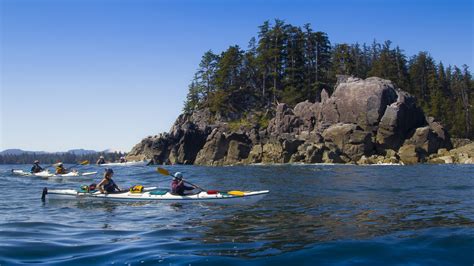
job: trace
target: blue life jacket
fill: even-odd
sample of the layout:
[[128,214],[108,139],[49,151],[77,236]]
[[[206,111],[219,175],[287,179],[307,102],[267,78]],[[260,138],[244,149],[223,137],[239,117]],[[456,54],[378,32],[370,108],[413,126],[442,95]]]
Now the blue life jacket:
[[110,193],[115,191],[115,184],[113,180],[111,178],[108,183],[103,186],[105,191],[109,192]]

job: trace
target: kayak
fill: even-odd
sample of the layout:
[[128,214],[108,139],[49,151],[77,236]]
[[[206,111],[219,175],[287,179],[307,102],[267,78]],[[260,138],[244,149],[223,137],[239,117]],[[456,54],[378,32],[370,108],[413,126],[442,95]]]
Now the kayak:
[[202,191],[198,193],[181,196],[179,195],[171,194],[169,190],[153,187],[143,188],[143,191],[138,193],[127,191],[115,193],[103,194],[99,191],[95,190],[91,191],[87,191],[82,189],[53,189],[49,190],[46,188],[43,189],[42,199],[48,198],[55,199],[93,199],[131,201],[150,201],[173,202],[208,202],[231,203],[253,203],[261,199],[269,193],[269,190],[255,191],[230,191],[226,192],[210,191]]
[[132,162],[127,162],[119,163],[121,162],[107,163],[101,164],[98,166],[129,166],[144,165],[148,163],[147,161],[130,161]]
[[70,177],[87,176],[97,174],[97,172],[87,172],[81,173],[73,171],[66,174],[61,174],[57,175],[50,172],[48,170],[36,173],[25,172],[25,171],[17,169],[13,169],[12,172],[13,174],[21,176],[36,176],[45,178],[54,177]]

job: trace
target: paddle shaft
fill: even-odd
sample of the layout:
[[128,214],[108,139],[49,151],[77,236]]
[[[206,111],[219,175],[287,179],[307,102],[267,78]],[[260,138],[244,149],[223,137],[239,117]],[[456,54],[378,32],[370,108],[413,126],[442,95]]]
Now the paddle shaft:
[[[86,159],[85,161],[71,165],[73,166],[70,167],[74,167],[88,165],[89,163],[88,159],[87,161]],[[51,164],[41,168],[45,169],[56,165],[59,163],[53,163],[55,164]]]
[[207,191],[205,189],[201,188],[201,187],[194,184],[188,181],[184,180],[182,181],[187,183],[188,183],[188,184],[200,189],[203,191]]

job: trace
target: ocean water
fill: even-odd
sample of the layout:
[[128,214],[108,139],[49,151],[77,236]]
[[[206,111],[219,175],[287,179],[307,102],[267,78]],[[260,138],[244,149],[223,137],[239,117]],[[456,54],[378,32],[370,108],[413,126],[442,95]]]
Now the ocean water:
[[[169,166],[167,170],[183,172],[188,180],[208,189],[229,190],[271,190],[269,194],[255,205],[224,205],[207,202],[203,203],[118,202],[113,201],[64,199],[40,201],[42,188],[78,188],[82,185],[100,181],[99,177],[50,179],[34,177],[19,177],[11,174],[11,169],[28,169],[29,165],[1,165],[0,173],[0,265],[34,264],[59,265],[326,265],[474,265],[474,167],[467,165],[366,166],[328,165],[289,165],[221,167]],[[155,167],[136,166],[132,167],[115,167],[114,181],[126,188],[136,184],[159,186],[169,186],[169,178],[158,174]],[[104,171],[99,166],[85,166],[77,168],[82,171]]]

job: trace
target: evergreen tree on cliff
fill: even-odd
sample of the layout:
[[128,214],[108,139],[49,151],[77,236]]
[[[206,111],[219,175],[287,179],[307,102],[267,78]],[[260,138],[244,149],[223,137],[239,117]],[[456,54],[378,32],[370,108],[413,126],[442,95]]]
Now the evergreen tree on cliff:
[[326,33],[313,30],[309,24],[305,24],[302,28],[289,24],[277,19],[272,23],[265,21],[259,28],[257,37],[250,40],[247,52],[236,46],[231,46],[219,55],[209,51],[204,54],[194,78],[189,86],[189,91],[184,108],[185,113],[207,107],[213,113],[218,113],[230,121],[242,119],[247,113],[273,110],[274,103],[283,102],[293,106],[302,101],[307,100],[314,102],[319,100],[321,90],[326,89],[330,94],[336,82],[336,75],[350,75],[362,78],[376,76],[390,80],[398,86],[414,95],[425,113],[441,120],[452,135],[456,137],[473,137],[473,80],[467,66],[461,68],[449,66],[445,68],[442,63],[437,64],[428,52],[420,52],[408,60],[401,47],[392,48],[392,42],[388,40],[381,44],[374,41],[371,45],[349,44],[343,43],[332,46]]

